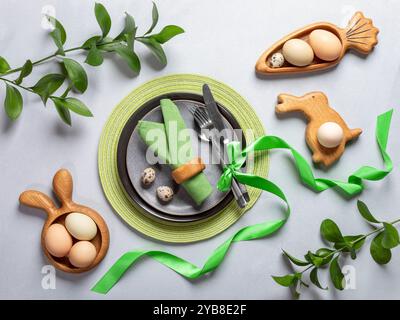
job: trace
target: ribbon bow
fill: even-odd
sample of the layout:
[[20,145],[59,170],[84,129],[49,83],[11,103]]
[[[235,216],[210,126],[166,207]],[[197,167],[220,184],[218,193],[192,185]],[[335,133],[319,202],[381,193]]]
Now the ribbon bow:
[[247,156],[250,152],[277,149],[286,149],[290,150],[294,158],[297,170],[303,183],[315,191],[320,192],[334,187],[342,191],[349,196],[354,196],[363,190],[362,180],[378,181],[387,176],[393,168],[393,163],[386,151],[388,137],[393,109],[383,114],[379,115],[377,119],[376,136],[379,148],[385,164],[385,169],[381,170],[365,165],[349,176],[347,183],[338,180],[316,179],[309,164],[299,153],[278,136],[262,136],[256,140],[242,151],[240,151],[240,145],[236,142],[232,142],[227,145],[228,154],[230,158],[230,164],[226,166],[217,184],[217,188],[222,191],[229,191],[233,176],[240,183],[266,191],[276,195],[288,205],[284,218],[245,227],[238,231],[213,251],[201,269],[189,262],[167,252],[150,250],[150,251],[139,250],[127,252],[121,256],[92,289],[92,291],[105,294],[114,286],[128,269],[139,259],[144,256],[153,258],[186,278],[195,279],[216,269],[222,262],[232,243],[262,238],[279,230],[286,222],[290,214],[290,208],[285,195],[279,187],[267,179],[248,173],[244,173],[240,170],[246,161]]

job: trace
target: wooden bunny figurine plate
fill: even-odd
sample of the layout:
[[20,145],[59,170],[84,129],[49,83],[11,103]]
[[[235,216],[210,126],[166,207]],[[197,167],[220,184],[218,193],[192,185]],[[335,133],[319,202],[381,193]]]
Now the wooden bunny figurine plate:
[[357,137],[362,133],[362,129],[349,129],[345,122],[339,114],[329,106],[328,100],[325,94],[321,92],[311,92],[301,97],[297,97],[286,94],[282,94],[278,96],[278,103],[276,107],[276,113],[280,114],[292,112],[299,112],[303,113],[309,122],[306,129],[306,142],[313,152],[312,160],[316,163],[322,163],[326,166],[329,166],[339,159],[343,153],[347,142]]
[[[71,174],[66,169],[61,169],[55,175],[53,181],[53,187],[54,191],[61,203],[61,207],[56,207],[55,203],[46,195],[39,191],[29,190],[22,193],[19,198],[21,204],[44,210],[47,214],[47,219],[42,229],[41,242],[44,253],[52,264],[60,270],[70,273],[79,273],[87,271],[95,267],[103,259],[107,252],[109,245],[109,233],[108,228],[104,220],[97,212],[90,208],[75,203],[72,199],[73,182]],[[70,213],[77,214],[86,219],[95,223],[93,238],[88,241],[81,241],[68,235],[71,247],[70,251],[64,256],[58,258],[49,252],[46,237],[50,228],[56,226],[64,230],[66,225],[66,218]],[[93,257],[89,265],[80,266],[76,261],[74,266],[71,262],[71,257],[74,246],[82,244],[80,255],[86,260],[89,253],[87,247],[96,249],[92,251]],[[83,226],[78,224],[78,229]],[[54,238],[59,242],[59,237]]]

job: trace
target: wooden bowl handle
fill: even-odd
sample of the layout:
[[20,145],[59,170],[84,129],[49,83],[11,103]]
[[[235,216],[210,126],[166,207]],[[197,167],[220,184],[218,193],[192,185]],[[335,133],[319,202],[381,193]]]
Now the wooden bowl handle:
[[73,182],[72,177],[69,171],[65,169],[62,169],[58,170],[53,179],[53,188],[55,193],[63,205],[67,205],[71,203],[72,203],[72,198]]
[[56,207],[53,201],[45,194],[39,191],[31,190],[29,190],[22,193],[21,194],[19,198],[20,203],[30,207],[42,209],[47,212],[49,216],[53,214],[57,208]]

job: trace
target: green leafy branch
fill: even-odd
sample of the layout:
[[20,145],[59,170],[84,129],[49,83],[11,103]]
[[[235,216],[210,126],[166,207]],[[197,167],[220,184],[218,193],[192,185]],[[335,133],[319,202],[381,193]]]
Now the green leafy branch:
[[304,274],[310,270],[309,277],[310,282],[320,289],[326,290],[329,288],[322,286],[318,278],[318,274],[319,270],[329,265],[329,272],[331,281],[334,287],[339,290],[343,290],[345,286],[345,278],[341,270],[339,262],[339,258],[343,255],[349,254],[352,259],[356,259],[357,253],[363,246],[367,238],[374,236],[370,246],[370,253],[374,261],[379,264],[387,264],[391,259],[392,254],[391,250],[400,244],[399,234],[394,225],[400,222],[400,219],[390,222],[386,222],[378,220],[373,216],[365,203],[358,201],[358,210],[361,215],[374,229],[374,230],[364,235],[350,235],[344,236],[335,222],[329,219],[324,220],[320,227],[320,231],[322,238],[333,245],[329,248],[321,248],[314,252],[308,251],[303,260],[296,258],[283,250],[283,253],[290,262],[296,266],[305,267],[302,271],[282,276],[272,276],[275,282],[282,286],[291,288],[296,298],[300,295],[298,290],[301,286],[310,287],[303,279]]
[[[53,17],[47,16],[48,20],[54,27],[50,34],[57,48],[56,52],[36,61],[28,60],[21,67],[11,68],[6,59],[0,56],[0,79],[6,86],[6,94],[4,105],[7,116],[12,120],[18,119],[23,109],[23,100],[20,89],[39,95],[45,106],[49,98],[52,101],[60,117],[66,124],[71,125],[71,111],[79,115],[87,117],[93,116],[90,110],[83,102],[76,98],[68,96],[71,90],[83,94],[88,86],[88,77],[82,65],[75,60],[66,57],[67,53],[82,50],[87,53],[85,63],[94,67],[99,66],[103,63],[105,53],[110,52],[114,53],[126,62],[127,66],[136,74],[140,74],[141,66],[140,60],[135,51],[135,41],[139,42],[145,45],[154,55],[163,67],[167,64],[167,58],[161,46],[175,36],[184,32],[181,27],[174,25],[167,25],[159,33],[152,33],[158,22],[159,15],[157,7],[153,2],[152,17],[152,23],[149,29],[141,36],[137,36],[137,28],[134,18],[126,12],[124,29],[115,37],[108,37],[111,27],[111,19],[105,7],[97,2],[94,9],[96,19],[101,30],[101,35],[92,36],[80,46],[69,48],[64,48],[67,38],[66,30],[61,23]],[[32,72],[35,66],[55,58],[59,61],[61,72],[47,74],[42,77],[33,86],[25,85],[24,81]],[[55,94],[65,82],[66,89],[60,94]],[[9,77],[15,73],[19,74],[14,80]]]

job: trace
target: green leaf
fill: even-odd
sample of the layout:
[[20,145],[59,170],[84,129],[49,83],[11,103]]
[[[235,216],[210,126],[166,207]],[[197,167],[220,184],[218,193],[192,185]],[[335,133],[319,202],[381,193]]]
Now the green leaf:
[[305,255],[305,259],[317,267],[321,266],[323,264],[324,260],[325,259],[320,257],[316,255],[314,255],[311,251],[307,251],[309,252]]
[[134,51],[126,46],[119,46],[114,49],[114,50],[128,65],[133,72],[138,73],[140,72],[141,66],[140,61],[138,57]]
[[6,73],[9,69],[10,71],[10,66],[6,60],[6,59],[0,56],[0,74]]
[[88,39],[82,44],[82,48],[87,50],[91,48],[93,44],[98,44],[103,38],[100,36],[94,36]]
[[303,261],[292,256],[284,250],[282,250],[285,256],[294,264],[298,266],[306,266],[310,264],[309,262],[305,261]]
[[56,53],[64,56],[65,54],[63,47],[62,39],[62,35],[60,30],[58,29],[54,29],[51,33],[50,31],[50,36],[51,36],[54,42],[58,49]]
[[92,45],[89,51],[88,52],[85,62],[86,63],[92,66],[98,66],[102,64],[103,62],[103,57],[100,50],[96,47],[96,44],[92,44]]
[[337,257],[333,259],[330,265],[330,268],[329,268],[331,280],[335,288],[339,290],[343,290],[344,288],[344,276],[339,265],[338,260],[339,256],[337,256]]
[[158,10],[156,5],[153,1],[152,16],[152,24],[148,30],[144,35],[146,35],[152,32],[156,25],[157,25],[159,17]]
[[81,101],[73,97],[65,98],[52,97],[53,102],[57,104],[57,105],[61,105],[64,108],[66,108],[82,116],[89,117],[93,117],[93,115],[86,105]]
[[71,80],[74,86],[78,91],[82,93],[86,91],[88,84],[88,80],[87,75],[83,67],[76,61],[68,58],[64,58],[63,60],[68,76]]
[[[334,244],[334,248],[339,250],[339,249],[343,251],[344,252],[350,252],[357,250],[358,250],[362,247],[365,242],[365,239],[363,235],[352,235],[350,236],[344,236],[342,241],[340,241]],[[356,242],[355,243],[356,240],[360,240]],[[352,255],[354,256],[354,252],[353,253]]]
[[46,104],[48,97],[54,93],[63,83],[66,77],[62,74],[49,74],[44,76],[31,88],[31,89],[40,96],[44,103]]
[[8,84],[6,84],[6,95],[4,103],[5,110],[7,115],[11,120],[15,120],[18,118],[22,111],[23,105],[23,99],[20,92],[19,92],[17,88]]
[[59,39],[61,44],[64,45],[66,41],[67,37],[66,32],[63,26],[57,19],[53,17],[48,15],[47,18],[52,24],[54,26],[54,30],[59,30]]
[[369,209],[365,203],[360,200],[358,200],[357,205],[359,211],[362,217],[366,220],[372,223],[380,223],[371,213]]
[[382,246],[383,232],[380,232],[372,241],[370,247],[370,253],[375,262],[379,264],[387,264],[391,259],[391,250],[387,249]]
[[124,40],[126,34],[132,34],[136,32],[136,27],[134,19],[129,13],[125,12],[125,24],[124,28],[118,36],[113,39],[116,40]]
[[60,99],[59,98],[51,97],[51,99],[54,103],[56,109],[60,117],[64,122],[70,126],[71,126],[71,115],[69,109],[66,107],[65,107],[63,103],[60,103]]
[[164,51],[160,44],[154,39],[152,38],[138,38],[137,40],[141,42],[146,45],[146,46],[155,56],[162,66],[165,66],[167,63],[167,59]]
[[324,259],[323,260],[321,264],[321,266],[328,264],[332,259],[333,257],[332,252],[334,252],[335,251],[327,248],[321,248],[317,250],[315,254],[320,257]]
[[298,281],[298,277],[297,276],[293,274],[288,274],[290,275],[280,276],[272,276],[273,280],[280,285],[285,287],[289,287],[293,285]]
[[95,6],[95,13],[96,19],[102,31],[102,36],[105,37],[109,33],[111,26],[111,19],[105,7],[100,3],[96,3]]
[[383,247],[387,249],[391,249],[399,245],[400,240],[399,238],[399,234],[397,230],[392,224],[384,222],[383,224],[384,226],[383,236],[382,241],[381,243]]
[[332,243],[343,241],[343,237],[341,233],[339,228],[335,222],[330,219],[325,219],[322,223],[320,227],[320,231],[323,238],[330,242],[334,242]]
[[327,287],[323,288],[319,281],[318,276],[318,269],[316,266],[315,269],[314,267],[310,273],[310,280],[314,285],[323,290],[327,290],[329,288]]
[[316,255],[321,256],[319,257],[324,257],[324,258],[331,254],[331,253],[335,251],[328,248],[321,248],[316,251]]
[[152,35],[151,38],[155,39],[158,43],[163,44],[171,39],[177,35],[184,33],[184,31],[181,27],[174,25],[170,25],[166,26],[157,34]]
[[31,74],[33,67],[31,60],[27,60],[22,67],[20,73],[19,77],[15,80],[16,85],[17,84],[20,84],[23,80],[26,77],[30,74]]

